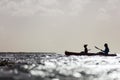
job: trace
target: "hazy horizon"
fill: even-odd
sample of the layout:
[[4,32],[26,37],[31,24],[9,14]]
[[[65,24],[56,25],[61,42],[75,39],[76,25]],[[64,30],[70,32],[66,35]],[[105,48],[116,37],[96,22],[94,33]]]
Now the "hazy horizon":
[[83,50],[83,46],[84,44],[88,44],[88,48],[93,49],[89,52],[95,52],[99,51],[95,49],[94,46],[97,46],[103,49],[104,49],[104,43],[108,43],[111,52],[114,53],[120,53],[120,46],[119,42],[120,40],[119,36],[120,32],[120,2],[119,0],[0,0],[0,52],[14,51],[15,52],[25,52],[23,51],[31,52],[29,51],[36,52],[56,52],[60,53],[65,51],[65,50],[78,52]]

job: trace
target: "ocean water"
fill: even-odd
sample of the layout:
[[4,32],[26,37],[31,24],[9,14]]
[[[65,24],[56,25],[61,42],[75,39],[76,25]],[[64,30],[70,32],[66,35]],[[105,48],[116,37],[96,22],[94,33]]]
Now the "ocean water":
[[120,80],[120,55],[114,56],[115,57],[99,56],[65,56],[64,54],[48,53],[36,53],[32,52],[34,53],[0,53],[0,61],[4,61],[5,60],[11,63],[11,64],[0,66],[0,80]]

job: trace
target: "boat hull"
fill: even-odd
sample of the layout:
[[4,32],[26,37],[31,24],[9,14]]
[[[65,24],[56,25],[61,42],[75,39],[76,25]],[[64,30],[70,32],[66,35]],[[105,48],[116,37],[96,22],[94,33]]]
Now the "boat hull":
[[98,56],[96,55],[101,56],[118,56],[115,54],[106,54],[108,55],[101,53],[86,53],[80,52],[82,53],[73,52],[65,51],[65,55],[70,56],[70,55],[83,56]]

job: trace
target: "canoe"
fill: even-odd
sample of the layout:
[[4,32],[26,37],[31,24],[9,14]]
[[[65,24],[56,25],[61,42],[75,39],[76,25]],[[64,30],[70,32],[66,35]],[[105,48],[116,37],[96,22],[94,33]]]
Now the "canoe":
[[101,53],[86,53],[80,52],[82,53],[74,52],[65,51],[65,55],[70,56],[70,55],[83,56],[118,56],[115,54],[106,54],[108,55]]

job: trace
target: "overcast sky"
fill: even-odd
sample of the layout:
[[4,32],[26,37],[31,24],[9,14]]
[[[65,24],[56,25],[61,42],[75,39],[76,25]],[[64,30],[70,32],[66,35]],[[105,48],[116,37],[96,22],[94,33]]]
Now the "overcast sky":
[[93,47],[97,46],[103,49],[104,49],[103,45],[105,44],[103,43],[108,43],[110,48],[110,51],[120,53],[120,42],[119,44],[120,38],[119,36],[120,32],[120,0],[0,0],[0,51],[38,51],[43,52],[41,51],[58,52],[64,52],[65,50],[74,51],[78,52],[83,50],[83,45],[88,43],[88,47],[93,50],[90,51],[93,52],[99,51]]

